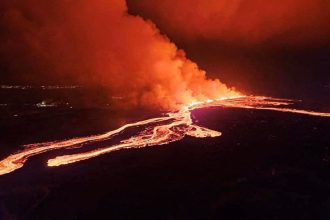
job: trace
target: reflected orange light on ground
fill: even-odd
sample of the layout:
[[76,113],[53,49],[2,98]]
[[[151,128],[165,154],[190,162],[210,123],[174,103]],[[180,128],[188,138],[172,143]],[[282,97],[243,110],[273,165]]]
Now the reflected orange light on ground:
[[149,146],[162,145],[177,141],[183,139],[186,135],[199,138],[212,137],[217,137],[221,135],[220,132],[208,129],[194,124],[191,115],[192,110],[201,108],[216,107],[252,109],[267,110],[291,113],[322,117],[330,117],[330,113],[326,113],[288,108],[295,102],[294,100],[280,99],[258,96],[234,96],[199,102],[195,102],[187,106],[183,107],[180,111],[169,113],[165,116],[141,121],[124,125],[116,130],[110,131],[104,134],[61,141],[57,141],[45,143],[27,145],[22,151],[11,155],[0,161],[0,175],[10,173],[22,167],[28,158],[48,151],[60,149],[69,149],[75,147],[82,147],[83,144],[91,144],[96,142],[100,142],[112,139],[115,136],[120,134],[129,128],[135,128],[140,131],[130,137],[121,139],[119,143],[85,152],[63,155],[53,158],[48,160],[47,164],[51,167],[69,164],[85,160],[115,151],[123,149],[141,148]]

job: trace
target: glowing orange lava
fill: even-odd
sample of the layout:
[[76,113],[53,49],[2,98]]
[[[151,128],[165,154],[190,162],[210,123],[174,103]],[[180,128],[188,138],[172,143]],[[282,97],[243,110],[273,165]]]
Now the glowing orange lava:
[[118,135],[129,128],[133,128],[142,130],[133,135],[128,138],[123,138],[118,144],[114,144],[108,147],[104,147],[85,152],[64,155],[49,159],[47,164],[51,167],[69,164],[99,156],[108,153],[122,149],[137,148],[158,145],[162,145],[183,139],[187,135],[200,138],[221,136],[220,132],[201,127],[194,124],[191,118],[191,110],[199,108],[204,108],[216,106],[235,108],[256,109],[260,109],[301,114],[324,117],[330,117],[330,113],[325,113],[289,108],[288,106],[294,103],[294,100],[279,99],[257,96],[236,96],[234,97],[222,98],[215,100],[208,100],[201,102],[197,102],[183,108],[179,112],[169,113],[165,116],[127,124],[117,129],[104,134],[67,140],[27,145],[22,151],[11,155],[0,161],[0,176],[14,171],[22,167],[29,157],[49,151],[59,149],[69,149],[75,147],[80,147],[84,144],[99,142],[112,139],[116,135]]

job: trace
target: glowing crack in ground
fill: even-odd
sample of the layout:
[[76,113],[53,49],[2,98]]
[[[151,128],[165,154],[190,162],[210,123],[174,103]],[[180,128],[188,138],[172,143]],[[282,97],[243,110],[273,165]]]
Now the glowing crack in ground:
[[256,96],[237,96],[235,97],[228,97],[215,100],[208,100],[201,102],[196,102],[189,105],[176,112],[169,113],[165,116],[141,121],[133,123],[127,124],[115,130],[103,134],[66,140],[26,145],[23,150],[7,157],[0,161],[0,175],[8,174],[24,166],[25,162],[31,157],[43,153],[53,150],[62,149],[69,149],[75,147],[82,147],[82,144],[89,144],[109,140],[129,128],[143,127],[142,131],[127,138],[123,138],[118,144],[114,144],[108,147],[103,147],[85,152],[63,155],[53,158],[48,160],[47,164],[51,167],[64,165],[73,163],[99,156],[104,154],[123,149],[138,148],[157,145],[162,145],[183,139],[187,135],[199,138],[212,137],[217,137],[222,134],[220,132],[208,129],[194,124],[191,115],[191,111],[198,108],[204,108],[217,106],[221,107],[268,110],[308,115],[322,117],[330,117],[330,113],[326,113],[289,108],[290,105],[294,104],[294,100],[278,99],[268,97]]

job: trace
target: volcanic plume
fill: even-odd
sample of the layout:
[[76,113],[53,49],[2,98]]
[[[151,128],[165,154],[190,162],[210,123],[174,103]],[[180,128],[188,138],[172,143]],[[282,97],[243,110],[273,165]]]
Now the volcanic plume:
[[137,105],[165,109],[177,109],[183,104],[187,104],[195,101],[236,95],[237,93],[229,88],[218,80],[207,79],[204,71],[186,57],[184,51],[178,49],[167,37],[160,34],[158,29],[151,21],[147,21],[138,16],[133,16],[128,14],[125,0],[99,0],[95,1],[85,0],[78,1],[60,0],[49,3],[42,0],[21,1],[17,0],[4,0],[0,6],[1,14],[0,22],[1,32],[0,39],[2,43],[0,47],[1,69],[12,79],[37,83],[49,81],[72,82],[88,85],[106,87],[108,95],[125,95],[129,100],[127,104],[131,106]]
[[[1,31],[0,38],[2,43],[0,47],[1,69],[13,79],[37,83],[51,81],[74,82],[88,86],[104,87],[108,96],[121,95],[126,97],[128,107],[141,106],[171,111],[166,115],[126,124],[114,130],[101,134],[27,145],[19,151],[0,160],[0,175],[7,174],[21,168],[30,157],[54,150],[66,150],[82,148],[81,152],[62,155],[48,159],[48,166],[59,166],[74,163],[118,150],[162,145],[181,140],[187,135],[200,138],[221,136],[221,132],[197,125],[192,117],[192,110],[213,107],[255,109],[300,114],[319,117],[330,117],[329,113],[292,108],[296,101],[276,98],[243,95],[229,88],[218,80],[207,79],[205,71],[201,70],[195,63],[186,57],[184,51],[178,49],[166,36],[162,35],[154,24],[140,17],[128,14],[125,0],[99,0],[95,1],[85,0],[78,1],[68,0],[60,0],[49,3],[42,0],[21,1],[17,0],[5,0],[0,8],[2,15],[0,22]],[[205,14],[190,20],[182,31],[192,31],[209,33],[213,36],[228,28],[219,29],[202,24],[209,24],[208,9]],[[234,8],[228,6],[232,4],[224,0],[207,2],[231,9],[224,14],[224,24],[230,20],[232,13],[236,13],[241,6],[241,1],[235,1]],[[274,32],[254,31],[254,25],[238,29],[243,33],[252,31],[257,34],[250,36],[245,40],[265,39]],[[186,5],[186,1],[180,1],[177,8],[173,8],[173,20],[179,18],[177,11]],[[97,144],[106,141],[110,141],[109,146],[98,146]],[[84,145],[92,145],[93,149],[83,149]],[[217,14],[211,14],[213,18],[218,19]],[[132,135],[124,134],[131,129]],[[202,1],[194,0],[199,4],[203,5]],[[187,14],[183,14],[181,18],[187,18]],[[179,20],[178,27],[184,24]],[[165,10],[168,3],[163,3]]]
[[200,40],[227,42],[232,44],[251,45],[261,44],[265,43],[270,44],[293,45],[316,45],[329,40],[330,33],[329,28],[329,11],[330,5],[329,1],[323,0],[270,0],[266,1],[260,0],[178,0],[156,0],[152,1],[144,0],[127,0],[134,10],[139,12],[150,18],[158,24],[163,31],[176,39],[180,39],[185,42],[192,42]]

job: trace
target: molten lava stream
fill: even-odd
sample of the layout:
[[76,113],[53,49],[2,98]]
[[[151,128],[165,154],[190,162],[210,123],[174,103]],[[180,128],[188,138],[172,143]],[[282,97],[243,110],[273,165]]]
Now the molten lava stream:
[[135,128],[142,125],[146,128],[141,132],[122,140],[117,144],[111,146],[80,153],[58,156],[48,160],[48,166],[59,166],[73,163],[95,157],[121,149],[136,148],[158,145],[162,145],[183,139],[187,135],[200,138],[221,136],[220,132],[201,127],[194,124],[191,118],[191,110],[199,108],[204,108],[216,106],[235,108],[268,110],[300,114],[323,117],[330,117],[330,113],[325,113],[291,108],[287,107],[294,103],[294,100],[278,99],[268,97],[254,96],[236,96],[238,97],[223,98],[215,100],[209,100],[201,102],[197,102],[185,107],[180,111],[168,114],[167,116],[150,119],[133,123],[127,124],[117,129],[104,134],[72,139],[69,140],[27,145],[22,151],[11,155],[0,161],[0,176],[9,173],[21,168],[29,157],[52,150],[61,149],[67,149],[84,144],[104,141],[112,138],[128,128]]

